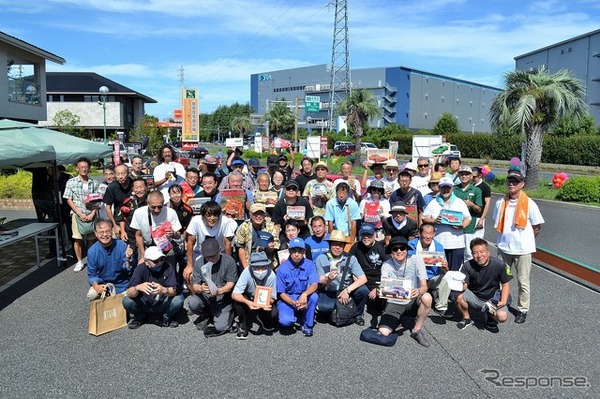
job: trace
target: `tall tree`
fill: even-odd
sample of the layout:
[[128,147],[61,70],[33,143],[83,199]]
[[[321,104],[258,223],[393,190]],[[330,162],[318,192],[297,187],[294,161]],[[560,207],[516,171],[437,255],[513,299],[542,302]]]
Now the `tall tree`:
[[164,141],[163,135],[167,134],[167,130],[164,128],[157,127],[158,118],[154,116],[145,114],[144,116],[139,118],[133,128],[130,130],[128,138],[130,142],[142,142],[144,137],[148,137],[149,141],[147,151],[151,153],[152,151],[160,148]]
[[497,128],[507,122],[511,129],[524,135],[526,139],[526,152],[525,161],[527,177],[525,188],[538,188],[539,170],[543,148],[543,140],[545,135],[562,117],[571,116],[575,124],[589,112],[584,99],[585,94],[583,84],[567,70],[561,70],[551,75],[546,69],[542,68],[533,72],[529,72],[520,70],[508,72],[505,76],[505,89],[494,100],[491,106],[490,115],[492,127]]
[[269,121],[269,129],[272,135],[277,136],[291,132],[294,126],[295,122],[294,116],[288,107],[285,102],[276,102],[263,117],[263,121]]
[[454,133],[459,133],[459,128],[458,121],[451,113],[445,112],[440,117],[434,126],[433,130],[433,134],[438,135],[442,135]]
[[381,116],[381,110],[378,105],[376,100],[371,91],[364,89],[356,89],[351,92],[349,96],[342,100],[337,109],[338,115],[346,115],[348,125],[351,127],[355,139],[356,153],[356,162],[361,165],[361,139],[363,135],[365,125],[371,118],[377,118]]
[[235,133],[239,137],[243,137],[247,135],[252,129],[252,124],[250,118],[245,116],[237,116],[232,119],[230,125],[231,131]]
[[69,110],[65,109],[57,112],[53,118],[53,125],[60,131],[67,134],[82,138],[89,138],[84,127],[78,126],[80,123],[80,117]]

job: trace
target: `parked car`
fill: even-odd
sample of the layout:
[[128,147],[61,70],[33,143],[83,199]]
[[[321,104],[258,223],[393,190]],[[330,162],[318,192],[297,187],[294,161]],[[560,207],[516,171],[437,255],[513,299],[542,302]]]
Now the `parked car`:
[[334,144],[333,149],[334,151],[338,149],[339,147],[344,146],[352,145],[353,146],[354,144],[350,142],[346,141],[336,141]]
[[356,149],[354,144],[346,144],[344,145],[339,145],[333,149],[332,154],[334,156],[348,156],[354,154]]
[[209,152],[206,147],[193,147],[189,152],[189,156],[192,158],[201,159],[205,157]]
[[177,162],[179,162],[186,169],[189,165],[189,156],[187,152],[182,150],[176,149],[175,147],[174,152],[177,157]]
[[361,152],[362,154],[366,154],[367,152],[367,150],[378,149],[378,148],[375,144],[367,142],[361,142]]

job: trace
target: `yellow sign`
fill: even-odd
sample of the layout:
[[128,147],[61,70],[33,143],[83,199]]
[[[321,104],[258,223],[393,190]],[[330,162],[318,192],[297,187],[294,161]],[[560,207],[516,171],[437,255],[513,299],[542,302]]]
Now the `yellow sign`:
[[199,142],[199,101],[198,90],[194,89],[183,89],[182,92],[183,103],[182,128],[182,142]]

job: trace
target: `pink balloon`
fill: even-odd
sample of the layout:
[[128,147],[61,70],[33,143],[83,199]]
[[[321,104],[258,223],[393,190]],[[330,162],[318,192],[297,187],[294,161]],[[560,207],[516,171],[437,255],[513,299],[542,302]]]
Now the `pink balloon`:
[[510,164],[513,166],[519,166],[521,162],[519,158],[518,157],[515,157],[511,158]]

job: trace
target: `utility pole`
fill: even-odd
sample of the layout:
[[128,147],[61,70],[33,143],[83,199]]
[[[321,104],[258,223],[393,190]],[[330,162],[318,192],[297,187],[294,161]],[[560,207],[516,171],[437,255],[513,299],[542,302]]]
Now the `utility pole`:
[[297,151],[298,145],[298,98],[299,97],[295,96],[295,108],[294,117],[295,121],[294,128],[294,147]]
[[334,120],[336,116],[336,107],[343,98],[341,94],[343,93],[345,97],[349,96],[351,89],[351,79],[349,59],[348,13],[348,0],[335,0],[335,9],[333,39],[331,61],[330,107],[329,118],[329,130],[332,130]]

